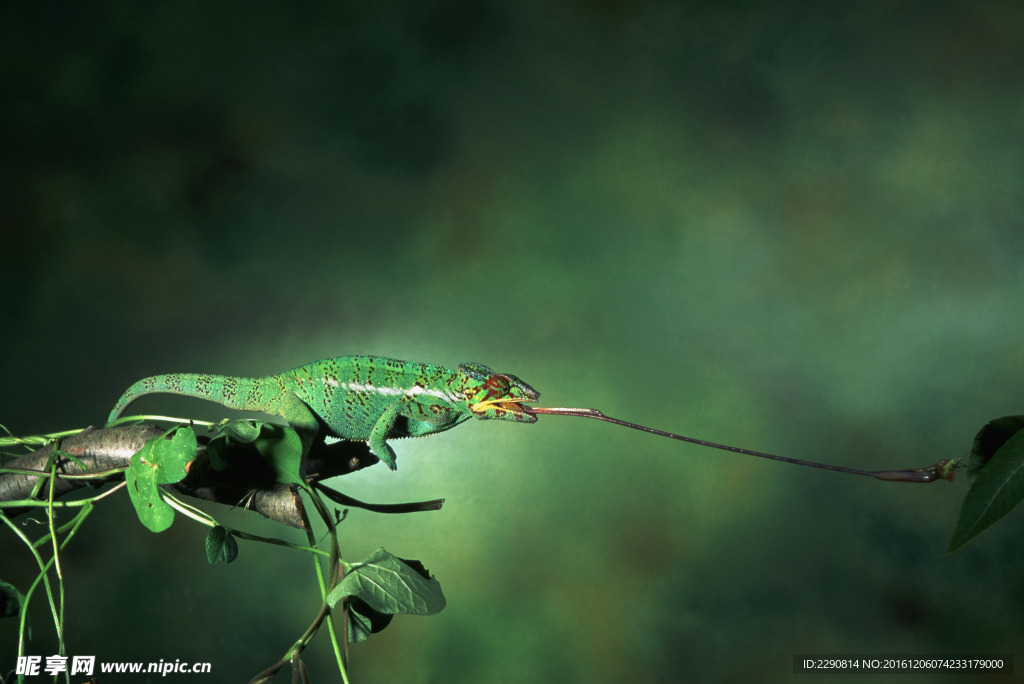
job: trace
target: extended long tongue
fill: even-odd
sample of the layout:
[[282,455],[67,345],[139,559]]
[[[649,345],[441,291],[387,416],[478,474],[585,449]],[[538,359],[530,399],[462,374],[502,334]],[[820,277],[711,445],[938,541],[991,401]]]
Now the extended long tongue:
[[920,468],[899,470],[868,471],[786,457],[707,441],[684,436],[636,424],[607,416],[597,409],[553,407],[536,407],[522,406],[522,410],[527,413],[542,415],[558,415],[591,418],[702,446],[810,467],[871,477],[880,480],[919,483],[928,483],[941,479],[953,481],[956,461],[941,460],[930,466]]

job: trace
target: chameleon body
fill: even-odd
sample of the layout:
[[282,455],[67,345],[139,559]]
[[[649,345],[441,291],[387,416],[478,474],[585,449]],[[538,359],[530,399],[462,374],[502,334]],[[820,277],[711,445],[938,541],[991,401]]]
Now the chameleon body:
[[538,418],[524,410],[519,402],[536,402],[540,393],[511,374],[500,374],[481,364],[465,363],[455,370],[435,365],[410,362],[376,356],[344,356],[315,362],[279,374],[253,378],[203,374],[170,374],[148,377],[133,384],[118,401],[107,420],[112,423],[139,396],[156,393],[176,394],[212,401],[232,409],[262,412],[282,417],[300,434],[305,455],[317,436],[325,432],[343,440],[366,441],[373,454],[395,470],[395,453],[386,440],[423,436],[445,431],[471,418],[533,423]]

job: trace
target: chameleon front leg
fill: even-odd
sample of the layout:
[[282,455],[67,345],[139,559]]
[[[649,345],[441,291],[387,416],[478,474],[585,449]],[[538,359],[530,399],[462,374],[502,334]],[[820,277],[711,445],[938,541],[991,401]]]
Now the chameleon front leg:
[[367,440],[370,451],[394,471],[397,467],[395,461],[396,456],[394,451],[386,441],[389,435],[393,435],[399,418],[404,417],[409,420],[409,424],[398,430],[398,436],[422,436],[449,429],[465,418],[463,414],[453,411],[447,402],[436,400],[406,396],[396,400],[385,409],[374,425]]
[[397,470],[395,451],[386,442],[387,436],[391,431],[402,411],[403,403],[400,399],[390,404],[377,421],[371,430],[367,443],[371,451],[375,455],[392,470]]

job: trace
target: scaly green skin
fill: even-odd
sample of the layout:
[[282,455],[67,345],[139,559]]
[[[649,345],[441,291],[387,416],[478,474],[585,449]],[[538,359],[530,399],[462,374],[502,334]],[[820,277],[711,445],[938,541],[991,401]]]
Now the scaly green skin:
[[209,400],[233,409],[255,411],[281,416],[300,434],[305,455],[322,427],[339,439],[368,442],[371,451],[394,471],[396,456],[387,439],[423,436],[445,431],[473,417],[528,423],[536,422],[537,417],[524,411],[519,402],[536,402],[540,393],[514,376],[496,373],[484,365],[467,363],[454,370],[439,366],[403,361],[377,356],[348,356],[318,361],[280,374],[254,378],[201,374],[168,374],[146,378],[133,384],[117,402],[107,422],[115,421],[135,399],[145,394],[169,393]]

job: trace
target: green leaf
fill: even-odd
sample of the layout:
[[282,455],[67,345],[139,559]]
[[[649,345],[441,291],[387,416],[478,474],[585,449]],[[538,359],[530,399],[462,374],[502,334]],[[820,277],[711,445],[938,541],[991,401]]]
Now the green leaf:
[[263,457],[274,469],[277,482],[288,484],[294,483],[303,484],[301,476],[302,449],[301,440],[297,432],[289,427],[267,423],[261,425],[260,436],[254,441],[254,445]]
[[257,439],[260,433],[261,427],[264,423],[251,420],[234,420],[217,427],[216,435],[211,439],[224,438],[229,438],[242,443],[251,443]]
[[206,552],[208,561],[211,565],[219,563],[230,563],[237,557],[238,549],[237,543],[233,535],[223,526],[217,525],[211,529],[206,538]]
[[175,429],[165,438],[153,440],[145,445],[151,450],[147,453],[143,448],[144,459],[154,468],[156,480],[159,484],[172,484],[181,481],[186,475],[189,464],[197,457],[197,438],[192,428],[184,427]]
[[997,451],[1015,434],[1024,428],[1024,416],[1006,416],[989,422],[977,433],[972,447],[968,469],[968,477],[971,481],[992,458]]
[[157,533],[166,529],[173,523],[174,511],[172,507],[163,500],[159,486],[156,481],[156,470],[142,461],[142,451],[132,456],[131,465],[126,472],[126,479],[129,496],[135,508],[140,521],[145,526],[152,531]]
[[352,565],[344,578],[328,595],[327,600],[332,607],[345,596],[358,597],[374,610],[386,614],[401,613],[423,615],[435,614],[444,608],[446,603],[438,581],[417,561],[409,561],[401,559],[380,548],[363,561]]
[[17,616],[26,597],[13,585],[4,581],[0,580],[0,618]]
[[357,643],[368,639],[371,634],[379,632],[388,626],[393,619],[393,615],[382,613],[371,608],[361,599],[353,596],[348,598],[348,642]]
[[226,470],[228,466],[228,461],[226,452],[228,448],[228,443],[226,439],[211,439],[206,446],[206,457],[212,470],[220,472]]
[[965,497],[948,552],[954,551],[1008,513],[1024,499],[1024,431],[1019,431],[1004,442],[975,477]]
[[235,443],[249,444],[256,440],[259,435],[262,423],[258,421],[248,420],[235,420],[218,425],[208,442],[206,454],[212,469],[216,471],[224,471],[228,466],[228,460],[227,453]]
[[147,442],[141,450],[132,456],[126,475],[128,492],[140,521],[153,532],[162,532],[173,523],[174,511],[163,499],[160,485],[178,482],[185,477],[188,464],[195,459],[197,452],[197,443],[194,431],[190,428],[177,428],[160,438]]

